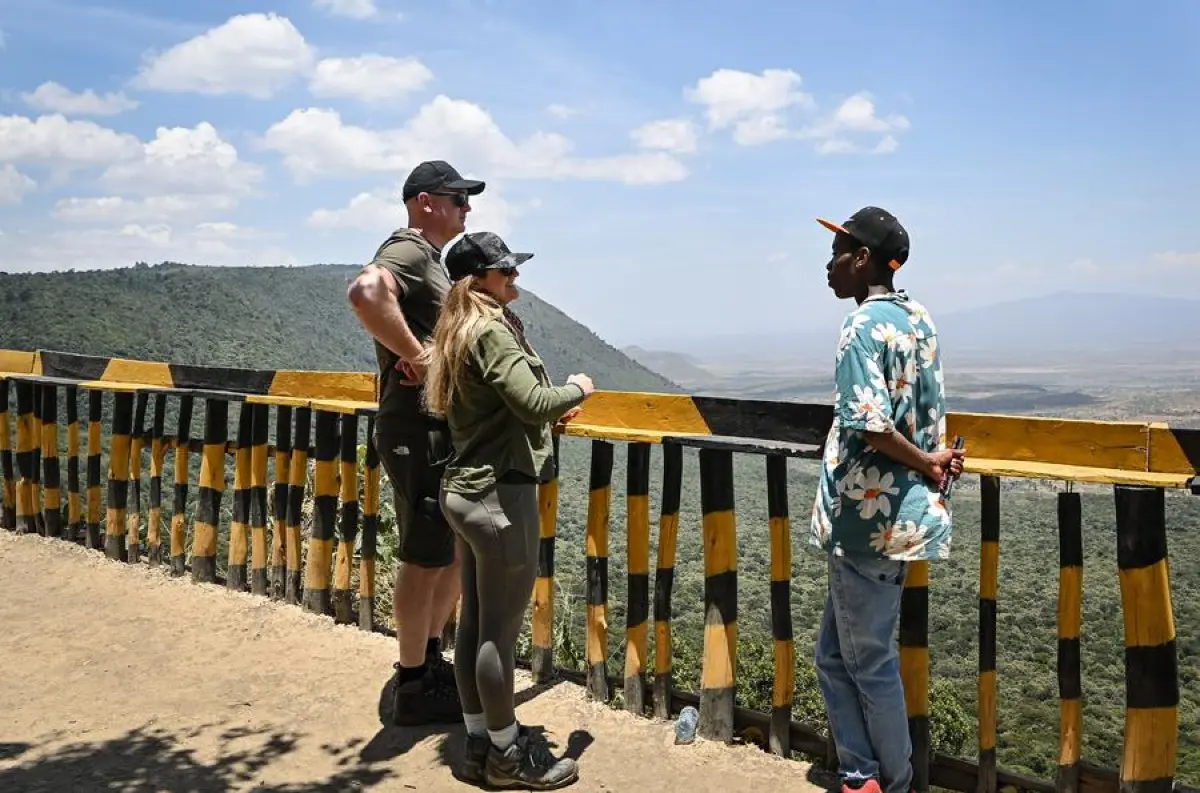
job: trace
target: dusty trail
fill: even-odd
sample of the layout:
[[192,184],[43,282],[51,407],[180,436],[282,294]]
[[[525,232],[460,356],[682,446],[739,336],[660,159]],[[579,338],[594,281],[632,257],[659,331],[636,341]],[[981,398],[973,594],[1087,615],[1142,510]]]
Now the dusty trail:
[[[446,762],[458,762],[462,726],[418,730],[384,726],[380,710],[395,651],[393,641],[257,597],[168,577],[163,571],[106,561],[100,554],[54,540],[0,533],[0,791],[348,791],[466,791],[478,789],[455,780]],[[542,725],[559,753],[566,747],[581,762],[581,780],[567,790],[712,793],[757,790],[814,792],[821,789],[806,780],[807,764],[772,757],[754,748],[705,743],[676,747],[670,725],[637,718],[587,701],[580,687],[567,683],[540,689],[518,670],[519,717],[524,724]]]

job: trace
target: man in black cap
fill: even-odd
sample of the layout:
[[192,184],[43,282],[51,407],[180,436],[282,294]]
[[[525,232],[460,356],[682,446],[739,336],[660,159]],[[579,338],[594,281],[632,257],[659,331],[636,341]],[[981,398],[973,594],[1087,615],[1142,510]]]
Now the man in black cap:
[[946,405],[936,329],[927,309],[894,286],[894,274],[909,260],[909,234],[891,212],[868,205],[841,224],[818,220],[835,234],[826,282],[839,299],[853,299],[857,305],[844,320],[836,351],[834,419],[825,443],[819,487],[812,514],[811,543],[827,555],[829,587],[815,650],[816,669],[838,755],[843,790],[870,793],[908,793],[912,780],[910,737],[895,632],[909,563],[949,558],[952,519],[940,484],[961,473],[963,450],[946,448]]
[[471,198],[485,190],[483,181],[465,179],[444,160],[420,162],[412,171],[401,189],[409,223],[390,234],[348,289],[348,297],[362,325],[374,339],[379,371],[379,402],[374,441],[395,495],[399,563],[393,597],[400,660],[395,665],[393,717],[397,724],[447,723],[462,719],[453,668],[441,655],[440,638],[457,602],[460,586],[454,536],[439,508],[438,499],[440,480],[451,447],[447,427],[422,408],[423,367],[417,361],[425,342],[430,339],[450,283],[440,258],[443,246],[464,231]]

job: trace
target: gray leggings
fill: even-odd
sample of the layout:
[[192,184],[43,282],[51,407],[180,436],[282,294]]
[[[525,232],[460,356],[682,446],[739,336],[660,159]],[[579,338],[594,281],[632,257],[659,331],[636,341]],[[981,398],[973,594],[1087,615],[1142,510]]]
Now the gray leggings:
[[442,490],[441,505],[448,522],[461,539],[462,601],[455,642],[455,676],[464,713],[485,713],[488,730],[501,730],[515,722],[513,673],[515,646],[536,578],[539,529],[537,485],[531,484],[500,484],[481,498],[470,498]]

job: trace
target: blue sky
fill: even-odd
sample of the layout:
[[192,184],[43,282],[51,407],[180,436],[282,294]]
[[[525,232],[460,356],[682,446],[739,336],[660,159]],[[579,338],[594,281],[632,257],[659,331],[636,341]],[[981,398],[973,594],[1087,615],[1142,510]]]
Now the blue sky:
[[1156,3],[1154,14],[1106,0],[1086,5],[1009,2],[814,3],[443,0],[419,5],[403,0],[295,0],[280,3],[5,0],[0,8],[0,268],[8,271],[108,267],[167,258],[206,264],[363,262],[390,230],[404,223],[397,187],[418,159],[442,157],[490,184],[467,222],[502,232],[513,247],[535,252],[520,281],[615,343],[647,343],[714,333],[821,328],[845,313],[823,284],[830,239],[813,217],[843,218],[868,202],[892,209],[910,229],[914,254],[899,280],[934,313],[1064,289],[1192,295],[1200,285],[1200,111],[1192,100],[1200,73],[1200,3]]

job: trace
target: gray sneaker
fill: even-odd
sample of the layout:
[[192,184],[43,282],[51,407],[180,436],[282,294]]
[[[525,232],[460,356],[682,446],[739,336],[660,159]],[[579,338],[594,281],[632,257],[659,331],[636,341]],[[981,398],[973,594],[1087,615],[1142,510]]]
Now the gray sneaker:
[[490,748],[492,744],[487,733],[481,736],[473,736],[469,732],[466,736],[462,764],[457,775],[461,780],[479,785],[485,782],[485,767]]
[[560,788],[575,782],[578,778],[577,762],[569,758],[556,759],[551,753],[547,744],[543,738],[522,731],[514,742],[503,753],[491,744],[487,757],[484,771],[486,781],[490,786],[498,788],[521,788],[535,790],[546,790]]

